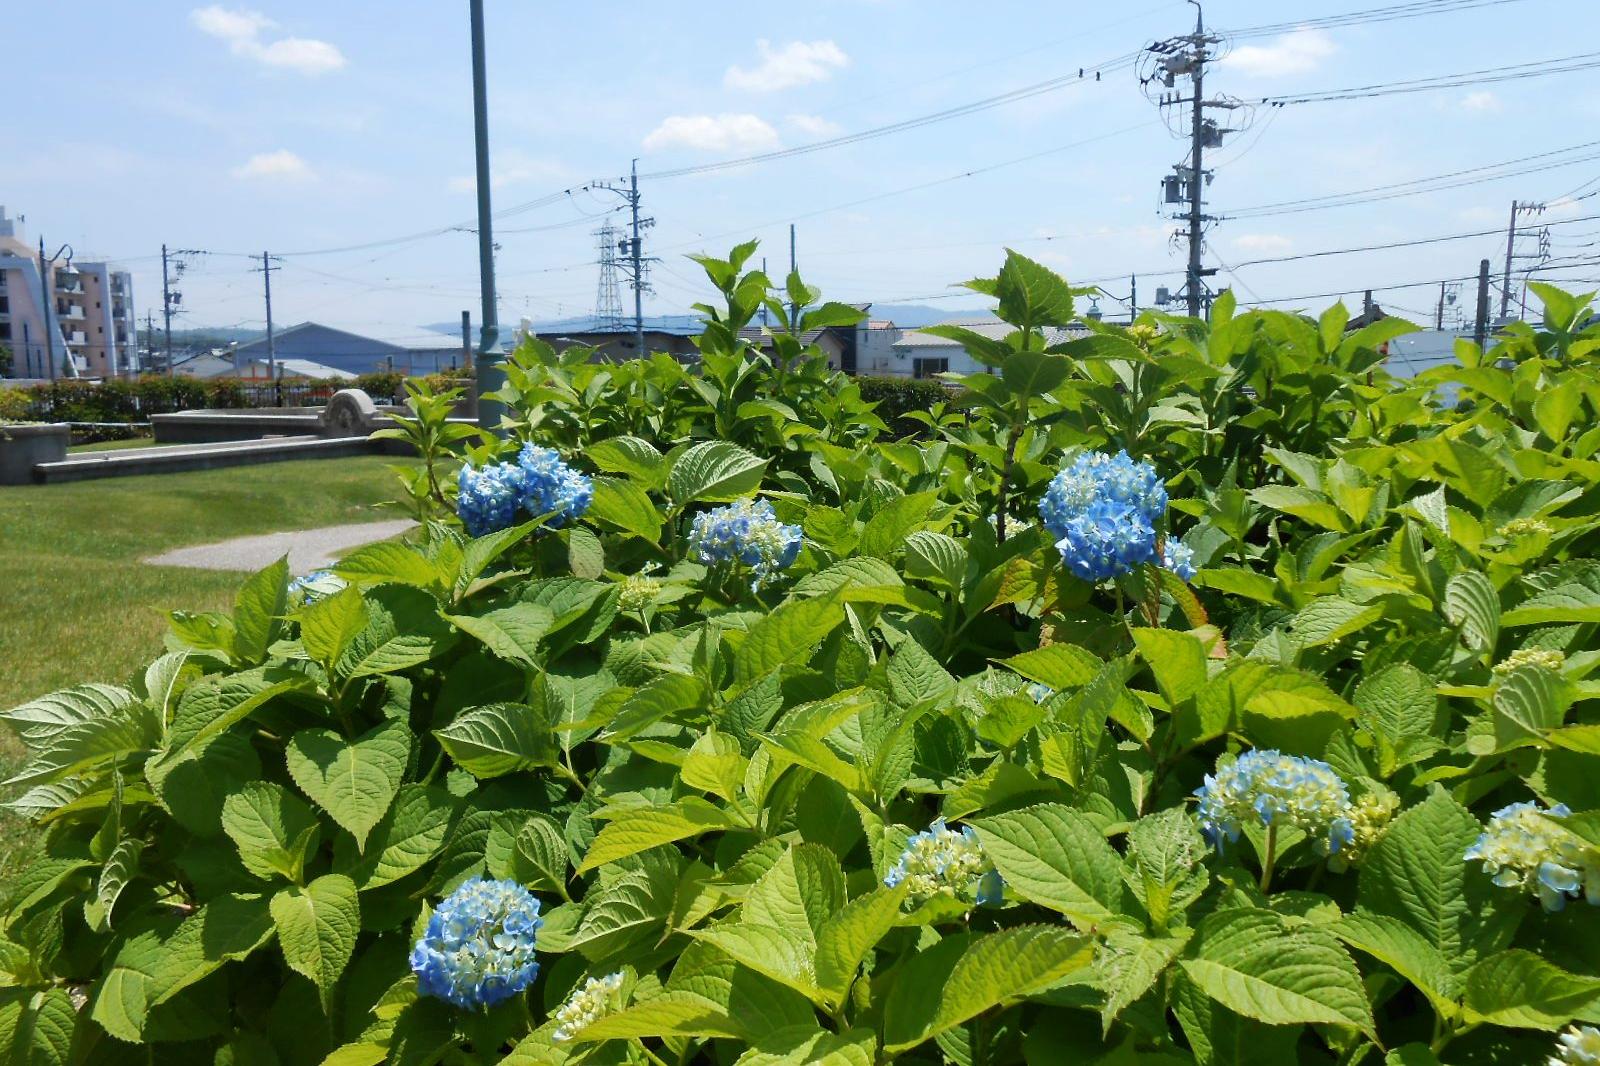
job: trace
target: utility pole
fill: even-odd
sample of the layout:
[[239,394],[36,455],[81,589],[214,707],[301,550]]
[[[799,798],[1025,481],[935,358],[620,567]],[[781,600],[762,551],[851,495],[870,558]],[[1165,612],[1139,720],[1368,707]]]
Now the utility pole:
[[[762,323],[764,328],[769,327],[770,323],[768,306],[765,300],[763,300],[761,311]],[[762,270],[763,276],[767,276],[770,283],[770,278],[767,273],[768,268],[766,256],[762,258]]]
[[165,340],[164,344],[167,373],[169,377],[174,375],[171,330],[172,308],[173,304],[169,276],[169,258],[167,245],[163,243],[162,249],[163,306],[164,308]]
[[[147,359],[153,364],[155,348],[153,320],[153,313],[147,309],[146,346]],[[147,367],[144,369],[151,369],[151,367]]]
[[485,38],[482,0],[469,0],[473,79],[475,145],[481,304],[481,336],[475,368],[475,393],[479,427],[498,432],[503,412],[502,403],[487,397],[504,383],[504,373],[495,357],[500,353],[492,222],[486,77]]
[[41,234],[39,241],[39,257],[41,296],[41,313],[46,345],[45,358],[48,369],[48,378],[52,381],[56,378],[54,350],[54,332],[50,327],[51,304],[48,281],[48,274],[50,262],[46,260],[44,239]]
[[[1141,61],[1140,80],[1147,96],[1166,114],[1171,109],[1189,105],[1181,128],[1176,114],[1167,120],[1172,133],[1189,141],[1188,159],[1162,180],[1164,204],[1184,205],[1184,210],[1170,217],[1184,223],[1188,248],[1185,294],[1188,314],[1197,318],[1210,311],[1211,294],[1205,280],[1218,272],[1203,265],[1205,224],[1216,219],[1205,213],[1203,189],[1210,176],[1204,167],[1205,148],[1222,146],[1224,134],[1244,131],[1249,125],[1248,116],[1236,126],[1225,128],[1206,116],[1207,109],[1237,110],[1246,107],[1241,101],[1228,97],[1205,98],[1205,67],[1218,54],[1224,38],[1206,32],[1200,0],[1189,0],[1197,9],[1194,33],[1159,41],[1148,47]],[[1189,79],[1192,92],[1188,98],[1173,90],[1180,77]]]
[[1474,338],[1476,344],[1481,351],[1486,345],[1488,333],[1490,260],[1484,258],[1480,263],[1478,283],[1478,297]]
[[1130,297],[1129,304],[1130,320],[1130,325],[1134,323],[1137,319],[1138,313],[1138,300],[1137,279],[1137,275],[1130,275]]
[[[790,276],[798,273],[796,234],[795,224],[791,223],[789,227],[790,263]],[[791,332],[796,332],[798,328],[798,316],[799,310],[797,304],[791,296],[790,307],[790,324]]]
[[266,334],[269,380],[273,385],[275,406],[282,406],[281,381],[277,370],[274,327],[272,311],[270,276],[273,271],[280,268],[272,265],[273,259],[265,250],[261,255],[264,284],[266,324]]
[[[637,159],[633,159],[626,186],[608,182],[592,183],[590,188],[608,191],[618,195],[628,206],[631,216],[631,235],[624,243],[627,251],[625,269],[630,273],[634,299],[635,357],[642,358],[646,356],[643,327],[642,297],[649,288],[647,273],[649,264],[658,261],[653,257],[644,256],[642,250],[642,232],[654,225],[655,219],[641,216],[642,198],[638,188]],[[601,306],[597,311],[601,317],[600,328],[604,328],[605,307],[610,305],[606,293],[606,255],[602,249]]]
[[1443,331],[1444,312],[1446,293],[1446,282],[1441,281],[1440,286],[1439,297],[1436,314],[1436,330]]
[[1514,200],[1511,209],[1503,276],[1500,309],[1500,319],[1505,319],[1508,315],[1511,292],[1512,263],[1515,253],[1515,246],[1518,233],[1517,222],[1519,213],[1543,212],[1545,204],[1537,202],[1523,202]]
[[462,368],[467,369],[472,369],[471,323],[469,310],[463,310],[461,314],[462,336]]

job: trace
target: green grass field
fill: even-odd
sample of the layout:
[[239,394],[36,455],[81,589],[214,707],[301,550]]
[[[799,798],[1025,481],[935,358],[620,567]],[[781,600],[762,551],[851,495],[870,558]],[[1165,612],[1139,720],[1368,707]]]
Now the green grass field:
[[[226,609],[244,574],[149,566],[139,560],[169,549],[255,534],[399,517],[400,512],[387,505],[401,494],[386,457],[277,463],[230,469],[0,489],[0,710],[47,692],[89,681],[123,684],[131,672],[161,653],[166,611]],[[0,883],[22,850],[23,826],[0,815]],[[13,735],[0,725],[0,781],[10,775],[22,752]]]

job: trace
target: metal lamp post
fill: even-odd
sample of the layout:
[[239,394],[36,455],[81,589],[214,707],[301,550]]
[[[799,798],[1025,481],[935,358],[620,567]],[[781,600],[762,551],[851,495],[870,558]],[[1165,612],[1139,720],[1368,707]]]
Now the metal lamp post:
[[478,225],[481,301],[481,330],[475,365],[475,392],[478,426],[499,433],[504,408],[502,403],[488,397],[506,382],[499,358],[503,351],[499,338],[491,209],[484,19],[482,0],[470,0]]
[[71,244],[64,244],[51,256],[47,258],[45,254],[45,243],[42,235],[39,240],[39,253],[41,296],[41,312],[46,351],[45,356],[48,378],[53,381],[56,377],[56,370],[54,344],[54,332],[50,327],[50,310],[49,269],[64,253],[69,267],[74,254]]

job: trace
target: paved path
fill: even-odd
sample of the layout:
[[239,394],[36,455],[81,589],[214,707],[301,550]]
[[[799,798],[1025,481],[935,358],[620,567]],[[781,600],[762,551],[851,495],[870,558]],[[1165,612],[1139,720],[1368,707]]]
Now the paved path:
[[399,535],[415,527],[415,522],[405,519],[369,523],[349,524],[309,530],[283,532],[238,538],[214,544],[185,547],[143,560],[146,564],[204,569],[251,572],[261,569],[287,554],[291,574],[301,575],[327,567],[352,549]]

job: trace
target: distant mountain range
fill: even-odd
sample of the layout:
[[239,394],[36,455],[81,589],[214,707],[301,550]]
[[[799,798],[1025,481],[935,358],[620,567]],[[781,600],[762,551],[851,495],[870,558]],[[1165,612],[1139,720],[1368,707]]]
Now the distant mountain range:
[[[967,321],[992,319],[992,312],[982,308],[946,308],[915,304],[873,304],[870,313],[873,320],[887,320],[902,328],[915,328],[951,320]],[[664,330],[676,333],[698,331],[701,319],[697,314],[645,316],[644,327],[648,330]],[[539,319],[531,321],[533,330],[539,333],[579,332],[595,329],[593,317],[568,317],[556,319]],[[453,337],[460,337],[460,326],[458,322],[425,325],[423,329]],[[501,317],[502,329],[514,328],[521,322],[520,317]],[[626,323],[631,329],[631,317]]]

